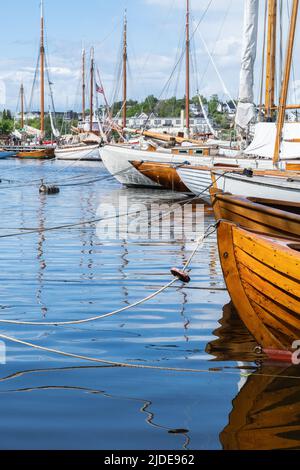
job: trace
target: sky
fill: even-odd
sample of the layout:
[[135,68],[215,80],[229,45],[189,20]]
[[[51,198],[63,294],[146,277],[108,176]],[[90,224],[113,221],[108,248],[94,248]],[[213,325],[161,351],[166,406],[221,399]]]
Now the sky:
[[[80,74],[82,45],[89,51],[92,45],[95,49],[96,61],[108,99],[121,98],[120,94],[115,93],[121,53],[121,42],[124,12],[126,8],[128,17],[129,98],[140,100],[151,94],[164,98],[175,95],[180,97],[184,96],[184,61],[176,70],[167,87],[166,85],[182,49],[185,24],[185,0],[84,0],[45,0],[46,40],[50,79],[53,84],[55,106],[57,110],[80,109]],[[194,95],[198,88],[200,93],[207,96],[217,93],[221,98],[226,99],[225,87],[233,98],[237,98],[238,90],[243,26],[244,0],[191,0],[192,20],[191,31],[201,21],[200,25],[193,38],[193,43],[191,88]],[[19,88],[23,80],[27,103],[29,103],[39,48],[39,0],[15,0],[1,4],[1,17],[6,20],[1,22],[0,61],[0,107],[10,108],[13,112],[17,111]],[[225,85],[222,85],[205,49],[205,44],[211,53]],[[257,62],[256,93],[259,87],[260,57]],[[32,108],[38,108],[38,95],[34,94]],[[209,3],[209,10],[203,15]],[[50,96],[47,90],[47,101]]]

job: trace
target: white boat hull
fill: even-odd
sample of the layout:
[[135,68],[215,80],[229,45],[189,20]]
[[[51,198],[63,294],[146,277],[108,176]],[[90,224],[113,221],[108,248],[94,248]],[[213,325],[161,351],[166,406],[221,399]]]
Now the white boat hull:
[[209,203],[210,201],[210,196],[209,189],[212,184],[211,173],[210,169],[204,170],[195,170],[186,167],[182,168],[178,168],[177,171],[182,181],[192,193],[200,197],[206,202]]
[[[129,186],[161,187],[142,174],[131,165],[130,161],[146,161],[162,163],[173,163],[184,164],[186,161],[192,165],[206,165],[212,168],[215,164],[224,165],[239,165],[246,168],[250,167],[254,168],[269,169],[273,167],[272,160],[259,160],[252,158],[239,158],[216,156],[199,156],[184,154],[176,155],[172,154],[168,151],[164,152],[158,151],[155,152],[115,145],[107,145],[101,149],[101,155],[103,163],[109,172],[122,184]],[[202,186],[198,193],[202,192]],[[209,177],[210,179],[210,173],[208,169]],[[187,183],[186,186],[190,188]]]
[[62,160],[70,160],[93,161],[101,161],[100,150],[99,145],[88,145],[84,147],[82,146],[75,147],[57,148],[55,151],[55,155],[57,159]]
[[268,176],[258,176],[248,177],[244,175],[240,175],[228,174],[220,177],[221,173],[216,172],[215,175],[217,179],[216,184],[218,188],[224,191],[241,196],[261,198],[265,198],[283,201],[300,203],[300,180],[288,181],[289,178]]

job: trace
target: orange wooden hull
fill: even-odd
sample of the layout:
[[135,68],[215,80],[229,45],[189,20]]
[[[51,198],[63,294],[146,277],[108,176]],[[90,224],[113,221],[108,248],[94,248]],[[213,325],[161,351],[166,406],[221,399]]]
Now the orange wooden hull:
[[37,149],[22,151],[21,151],[15,155],[19,158],[36,159],[46,159],[55,158],[54,149],[52,148],[46,148],[44,149]]
[[172,191],[189,193],[190,192],[181,180],[177,172],[175,167],[171,164],[151,162],[132,161],[131,163],[137,170],[150,179],[154,182],[160,185],[164,188]]
[[259,232],[273,235],[277,235],[289,237],[300,237],[300,204],[256,198],[248,198],[227,194],[219,190],[211,189],[211,198],[216,220],[224,219],[235,223],[245,228]]
[[279,367],[263,366],[259,371],[248,378],[246,383],[233,401],[233,408],[229,418],[229,423],[220,435],[220,439],[224,450],[277,450],[300,449],[300,424],[299,420],[300,410],[299,396],[300,392],[299,366],[292,366],[287,368]]
[[214,361],[222,361],[255,362],[257,359],[257,354],[255,353],[256,341],[245,326],[234,307],[232,302],[231,302],[223,307],[223,315],[221,321],[219,319],[220,327],[213,332],[213,336],[218,339],[215,339],[206,345],[206,352],[215,358]]
[[220,259],[226,284],[233,303],[245,325],[259,344],[265,348],[286,349],[291,350],[293,341],[300,339],[300,244],[293,240],[270,237],[245,230],[232,223],[225,221],[220,221],[218,228],[218,242]]

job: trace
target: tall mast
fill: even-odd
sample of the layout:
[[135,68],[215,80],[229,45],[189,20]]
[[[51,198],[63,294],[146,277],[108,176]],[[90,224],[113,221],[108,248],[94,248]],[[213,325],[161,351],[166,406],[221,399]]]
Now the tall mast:
[[277,0],[268,0],[268,18],[267,41],[267,55],[266,78],[266,84],[265,107],[265,114],[266,120],[271,120],[273,117],[273,109],[275,105],[275,84],[276,62],[276,41],[277,19]]
[[125,10],[124,24],[123,43],[123,111],[122,116],[123,114],[122,122],[123,130],[126,126],[127,114],[127,57],[127,11]]
[[21,129],[25,128],[24,127],[24,87],[22,82],[20,92],[21,109]]
[[94,131],[93,130],[93,108],[94,88],[94,48],[91,48],[91,59],[90,78],[90,132]]
[[186,128],[188,133],[189,133],[190,125],[190,118],[189,114],[190,104],[190,15],[189,0],[187,0],[186,19]]
[[82,54],[82,120],[84,123],[85,117],[85,113],[86,105],[85,101],[86,97],[86,80],[85,76],[86,58],[86,53],[84,48],[83,47]]
[[275,144],[274,156],[273,161],[275,165],[279,162],[281,142],[282,138],[282,132],[284,124],[288,91],[291,71],[291,67],[293,55],[295,36],[299,4],[299,0],[293,0],[293,5],[290,24],[287,52],[286,54],[284,74],[283,78],[281,94],[280,98],[278,114],[277,123],[277,132]]
[[44,35],[44,15],[43,0],[41,0],[41,28],[40,51],[40,83],[40,103],[41,121],[41,125],[40,129],[43,137],[45,127],[45,77],[44,79],[45,71],[45,58]]

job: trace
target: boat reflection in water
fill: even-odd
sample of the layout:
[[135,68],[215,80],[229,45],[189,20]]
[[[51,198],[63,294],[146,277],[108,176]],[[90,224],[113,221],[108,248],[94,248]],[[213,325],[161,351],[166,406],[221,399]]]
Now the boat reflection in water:
[[[252,375],[249,369],[249,361],[253,361],[258,358],[253,351],[256,344],[235,312],[233,307],[230,303],[224,307],[224,315],[221,321],[221,327],[214,332],[218,339],[208,345],[207,351],[215,356],[217,360],[237,360],[242,370],[241,379],[238,385],[239,391],[233,402],[228,424],[220,434],[220,440],[224,450],[267,450],[300,449],[300,370],[298,366],[278,365],[265,363],[258,365],[257,369]],[[248,361],[248,367],[244,364],[239,361]]]

